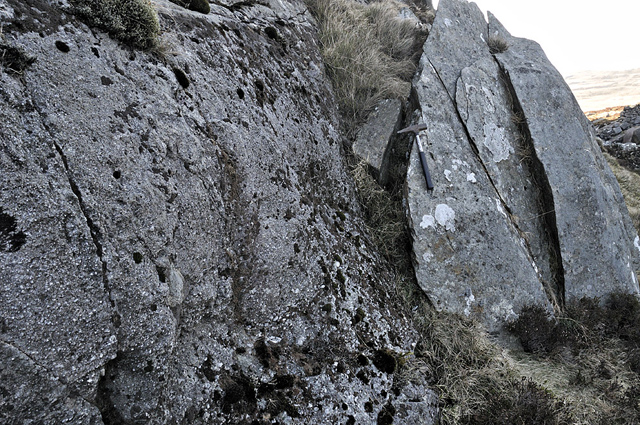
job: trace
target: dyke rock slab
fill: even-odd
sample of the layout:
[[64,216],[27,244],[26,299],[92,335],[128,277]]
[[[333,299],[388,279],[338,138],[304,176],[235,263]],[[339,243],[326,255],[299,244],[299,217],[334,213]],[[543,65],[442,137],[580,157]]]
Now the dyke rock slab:
[[[585,297],[604,298],[612,292],[639,293],[636,276],[639,242],[623,202],[618,185],[599,151],[592,129],[563,80],[536,43],[511,37],[493,17],[489,27],[475,4],[460,0],[444,0],[440,3],[413,85],[413,104],[419,105],[412,123],[421,122],[428,127],[422,136],[435,188],[432,193],[427,192],[416,146],[412,150],[407,178],[407,211],[414,240],[414,260],[418,282],[437,308],[459,313],[479,319],[492,331],[499,330],[505,321],[515,318],[524,305],[536,304],[548,310],[562,311],[565,301]],[[492,55],[487,42],[490,37],[503,38],[508,49]]]

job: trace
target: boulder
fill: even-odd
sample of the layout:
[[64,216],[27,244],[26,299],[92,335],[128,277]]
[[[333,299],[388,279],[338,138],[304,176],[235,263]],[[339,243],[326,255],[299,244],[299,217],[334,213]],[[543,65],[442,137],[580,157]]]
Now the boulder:
[[548,214],[555,216],[555,224],[559,248],[558,257],[561,261],[564,278],[564,296],[567,300],[588,297],[604,298],[614,292],[639,294],[636,272],[640,267],[638,237],[630,219],[618,184],[596,142],[594,129],[582,112],[570,89],[560,74],[549,61],[539,45],[531,40],[512,37],[491,13],[489,19],[490,34],[504,39],[510,48],[495,55],[511,86],[527,126],[535,156],[542,166],[546,179],[543,190],[553,202],[553,209]]
[[[532,255],[509,210],[474,146],[454,101],[456,90],[449,91],[441,76],[446,75],[457,84],[462,71],[476,62],[468,60],[465,50],[454,53],[452,58],[439,58],[447,67],[442,72],[437,69],[437,61],[432,62],[428,52],[440,50],[431,46],[432,35],[437,45],[444,39],[469,51],[469,56],[479,58],[482,51],[490,61],[491,56],[485,42],[479,38],[468,38],[467,26],[481,28],[484,20],[481,14],[475,14],[476,6],[455,0],[441,2],[421,60],[421,68],[414,82],[415,103],[420,105],[419,120],[427,125],[423,139],[435,188],[432,194],[428,194],[415,145],[412,151],[407,176],[407,195],[410,225],[412,230],[415,268],[418,282],[437,308],[464,314],[481,320],[490,331],[498,331],[505,321],[516,318],[519,311],[527,304],[549,305]],[[486,119],[489,139],[483,148],[492,164],[509,157],[514,158],[512,143],[488,114],[483,117],[490,103],[476,104],[470,90],[465,94],[461,85],[459,97],[469,104],[465,112],[467,119],[484,132],[482,119]],[[476,22],[452,23],[451,15],[475,16]],[[491,68],[486,60],[480,67]],[[465,79],[470,84],[477,75]]]
[[412,150],[407,177],[407,200],[417,280],[436,307],[474,317],[482,321],[490,331],[498,331],[504,322],[516,317],[523,306],[532,304],[562,312],[565,300],[586,297],[603,297],[612,292],[639,293],[634,271],[638,268],[638,240],[629,218],[618,186],[597,145],[593,131],[567,86],[536,43],[511,37],[491,15],[489,28],[475,4],[460,0],[442,0],[425,46],[418,74],[414,80],[414,103],[420,107],[414,120],[427,125],[423,138],[435,187],[433,193],[427,193],[416,147]]
[[391,153],[391,140],[395,137],[396,133],[399,129],[399,124],[402,117],[402,101],[395,99],[386,99],[379,102],[377,106],[369,116],[368,120],[360,129],[353,145],[353,151],[355,155],[368,164],[373,172],[374,176],[382,186],[387,182],[389,171],[389,161]]
[[[410,322],[394,307],[391,269],[370,243],[352,182],[341,155],[342,143],[332,94],[324,73],[313,26],[301,2],[269,1],[259,5],[245,2],[237,10],[214,5],[209,15],[192,12],[165,0],[155,1],[163,31],[164,53],[132,50],[66,12],[65,2],[2,0],[3,43],[35,61],[18,71],[0,68],[0,423],[248,423],[254,420],[284,423],[374,423],[385,406],[400,400],[404,408],[422,413],[427,424],[436,422],[435,394],[424,385],[412,398],[395,378],[396,358],[413,351],[418,337]],[[373,361],[382,351],[387,362]]]
[[640,144],[640,126],[635,126],[637,127],[632,127],[627,129],[624,133],[623,139],[622,143],[631,143]]

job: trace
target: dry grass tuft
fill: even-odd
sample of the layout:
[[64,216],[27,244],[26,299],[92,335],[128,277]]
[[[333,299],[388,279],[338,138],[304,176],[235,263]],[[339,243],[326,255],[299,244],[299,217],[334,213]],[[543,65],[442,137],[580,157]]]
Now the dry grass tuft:
[[492,54],[502,53],[508,50],[509,46],[505,39],[501,37],[497,36],[492,36],[488,39],[487,43]]
[[415,357],[401,369],[398,379],[410,381],[418,374],[425,376],[428,382],[440,395],[441,424],[570,424],[570,413],[565,411],[560,400],[533,380],[524,378],[510,363],[509,359],[497,345],[493,343],[477,323],[461,316],[447,313],[437,313],[425,303],[415,309],[414,321],[419,327],[421,338],[415,352]]
[[426,32],[417,26],[414,21],[399,18],[399,10],[406,5],[391,0],[374,2],[367,4],[351,0],[308,0],[307,5],[318,21],[321,51],[345,125],[348,137],[355,135],[355,130],[380,99],[389,98],[407,99],[410,88],[409,82],[415,72],[417,56],[426,37]]
[[575,423],[586,424],[599,423],[640,424],[640,408],[637,398],[640,392],[640,303],[632,294],[614,294],[603,303],[593,299],[584,299],[568,304],[565,317],[557,318],[548,317],[541,309],[527,309],[510,328],[519,337],[525,350],[531,354],[520,354],[512,365],[526,376],[540,382],[562,399],[571,411]]
[[616,158],[608,154],[604,153],[604,155],[618,181],[628,209],[629,214],[637,231],[640,232],[640,175],[631,171],[630,171],[619,164]]
[[374,243],[387,259],[399,269],[412,273],[409,252],[410,241],[406,226],[406,221],[402,207],[401,195],[398,190],[390,192],[381,187],[372,176],[366,163],[362,161],[351,167],[351,173],[356,184],[359,202],[364,208],[366,222]]

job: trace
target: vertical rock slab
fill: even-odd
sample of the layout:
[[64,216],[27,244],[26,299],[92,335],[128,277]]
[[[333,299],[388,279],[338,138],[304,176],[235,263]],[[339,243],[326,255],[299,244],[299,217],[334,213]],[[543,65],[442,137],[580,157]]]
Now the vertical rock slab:
[[407,193],[410,227],[413,232],[413,246],[417,280],[437,308],[462,313],[482,321],[491,332],[499,330],[503,322],[516,316],[521,308],[528,304],[549,305],[525,242],[510,218],[483,165],[474,151],[456,108],[443,84],[425,54],[421,61],[422,68],[414,83],[415,95],[421,107],[420,120],[427,125],[427,137],[422,136],[428,156],[435,189],[432,194],[428,194],[415,143],[411,154],[407,177]]
[[460,116],[490,178],[505,205],[505,209],[522,237],[539,273],[541,281],[551,299],[557,304],[563,281],[562,273],[556,266],[557,239],[547,210],[551,209],[539,185],[546,180],[532,152],[530,138],[519,116],[513,109],[513,99],[508,86],[495,59],[488,55],[471,66],[463,69],[457,85],[456,102]]
[[487,37],[487,26],[482,12],[475,3],[470,3],[465,0],[446,0],[439,3],[435,19],[428,37],[424,46],[424,53],[435,69],[450,97],[455,98],[457,80],[460,76],[461,70],[482,58],[489,56],[489,48],[486,43]]
[[366,162],[370,166],[374,173],[374,177],[383,185],[387,182],[389,171],[389,160],[391,148],[390,143],[399,128],[399,123],[402,112],[402,102],[397,99],[384,99],[378,103],[377,107],[370,115],[367,121],[361,128],[353,145],[354,154]]
[[638,268],[638,238],[629,218],[617,183],[598,147],[593,130],[563,78],[548,60],[538,44],[530,40],[512,37],[493,15],[489,15],[490,36],[503,38],[509,48],[495,56],[507,76],[527,124],[536,156],[544,169],[553,203],[553,210],[550,214],[554,213],[564,276],[565,296],[567,300],[585,297],[604,297],[611,292],[639,293],[635,272]]

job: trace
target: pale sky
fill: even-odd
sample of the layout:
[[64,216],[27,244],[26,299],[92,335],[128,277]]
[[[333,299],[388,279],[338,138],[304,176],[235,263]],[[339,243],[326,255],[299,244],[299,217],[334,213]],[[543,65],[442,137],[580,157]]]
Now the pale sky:
[[[565,77],[577,71],[598,70],[623,70],[640,68],[640,0],[476,0],[475,2],[483,12],[490,10],[512,35],[532,39],[539,43],[552,63]],[[438,0],[433,0],[433,6],[437,7]]]

